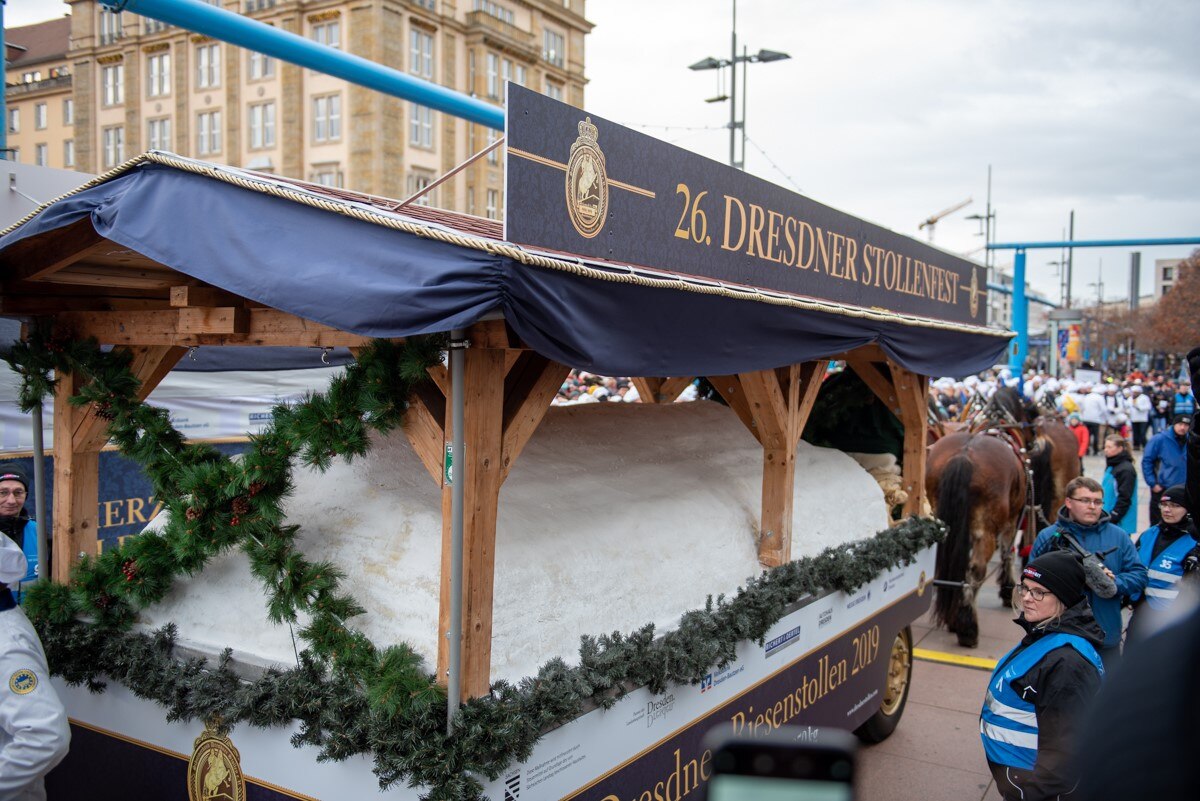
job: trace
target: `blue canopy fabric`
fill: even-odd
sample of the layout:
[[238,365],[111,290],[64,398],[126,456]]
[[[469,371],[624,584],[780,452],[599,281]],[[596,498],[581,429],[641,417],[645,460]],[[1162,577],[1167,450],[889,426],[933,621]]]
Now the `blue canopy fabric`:
[[1008,338],[988,331],[915,324],[694,291],[626,279],[630,272],[615,271],[604,281],[606,264],[582,272],[538,266],[506,255],[512,248],[482,249],[465,240],[443,241],[382,223],[404,216],[376,211],[348,216],[363,205],[322,198],[317,207],[255,189],[255,180],[269,189],[271,180],[224,167],[237,183],[144,158],[129,170],[53,203],[0,238],[0,252],[19,241],[89,218],[99,235],[198,280],[277,309],[359,335],[390,338],[461,329],[499,312],[527,345],[550,359],[598,374],[646,376],[716,375],[750,371],[823,358],[876,341],[898,364],[924,375],[964,376],[987,368],[1001,360]]

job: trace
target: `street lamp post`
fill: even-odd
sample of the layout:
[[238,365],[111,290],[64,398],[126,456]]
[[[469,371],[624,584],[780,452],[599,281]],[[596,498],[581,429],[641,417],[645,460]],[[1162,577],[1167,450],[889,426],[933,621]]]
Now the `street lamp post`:
[[[692,71],[699,71],[731,67],[729,95],[713,98],[711,102],[723,101],[727,98],[730,102],[730,121],[728,125],[730,133],[729,152],[729,165],[738,169],[744,169],[745,143],[745,125],[746,113],[745,100],[743,96],[742,114],[739,122],[737,112],[737,63],[760,63],[790,59],[790,55],[784,52],[761,49],[757,54],[748,54],[744,48],[742,54],[738,55],[736,28],[736,0],[733,0],[733,24],[731,36],[731,55],[729,59],[718,59],[710,56],[689,66]],[[742,160],[738,161],[736,151],[736,135],[739,127],[743,132]],[[746,93],[745,76],[743,76],[743,95]]]

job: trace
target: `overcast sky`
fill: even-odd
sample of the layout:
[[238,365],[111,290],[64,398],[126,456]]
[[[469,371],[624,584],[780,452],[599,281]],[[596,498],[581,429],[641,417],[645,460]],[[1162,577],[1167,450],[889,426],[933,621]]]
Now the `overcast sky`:
[[[1061,240],[1072,208],[1076,214],[1075,238],[1139,238],[1200,236],[1200,47],[1200,3],[1191,0],[869,0],[739,0],[738,46],[788,52],[792,59],[749,67],[747,169],[753,174],[894,230],[922,238],[920,221],[971,196],[974,203],[937,224],[935,245],[960,253],[980,248],[979,223],[964,217],[985,212],[987,167],[992,164],[998,242]],[[587,40],[587,110],[723,162],[728,158],[729,103],[704,103],[719,92],[718,71],[692,72],[686,66],[708,56],[729,58],[732,0],[588,0],[587,15],[596,27]],[[1094,299],[1102,260],[1106,299],[1128,297],[1130,248],[1075,250],[1074,298]],[[16,0],[5,7],[7,26],[53,18],[66,7],[50,0]],[[1029,251],[1029,278],[1035,288],[1058,300],[1059,279],[1048,262],[1059,259],[1058,251]],[[1150,293],[1153,259],[1188,255],[1192,247],[1142,248],[1142,293]],[[996,263],[1011,264],[1011,254],[1001,253]]]

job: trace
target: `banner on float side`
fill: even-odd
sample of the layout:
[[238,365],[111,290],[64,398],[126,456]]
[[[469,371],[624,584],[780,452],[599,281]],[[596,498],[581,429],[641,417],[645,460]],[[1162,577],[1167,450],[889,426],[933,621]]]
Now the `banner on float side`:
[[982,266],[830,207],[756,177],[658,140],[509,82],[507,86],[505,239],[514,243],[807,297],[839,304],[981,326],[985,326],[986,281]]
[[763,643],[740,643],[736,661],[707,675],[697,686],[673,686],[659,696],[642,687],[628,694],[609,709],[596,709],[543,736],[529,758],[486,787],[491,801],[517,801],[554,798],[575,801],[634,801],[659,798],[701,798],[712,770],[711,755],[703,743],[710,730],[757,737],[786,724],[814,734],[820,726],[853,730],[871,716],[880,705],[888,671],[891,648],[896,633],[928,610],[935,549],[924,550],[913,564],[892,569],[852,593],[836,592],[807,602],[771,627]]

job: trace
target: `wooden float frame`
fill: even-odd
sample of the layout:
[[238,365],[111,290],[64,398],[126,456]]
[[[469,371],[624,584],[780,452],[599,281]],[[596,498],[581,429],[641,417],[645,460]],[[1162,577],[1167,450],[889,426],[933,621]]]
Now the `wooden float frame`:
[[[30,237],[0,253],[0,315],[49,318],[73,336],[132,351],[132,370],[143,383],[138,396],[146,398],[192,346],[290,346],[362,348],[371,340],[265,306],[203,283],[102,237],[86,218],[52,234]],[[496,529],[500,488],[571,369],[530,350],[501,319],[471,325],[465,355],[465,454],[456,458],[459,476],[465,482],[462,665],[462,698],[485,696],[490,688]],[[925,490],[927,378],[898,366],[874,343],[818,361],[708,378],[763,449],[763,480],[758,554],[765,568],[790,561],[796,448],[815,403],[830,360],[844,360],[900,420],[904,428],[903,487],[908,494],[902,516],[922,513]],[[98,456],[107,441],[105,421],[89,406],[77,407],[65,402],[80,386],[79,376],[61,376],[54,406],[53,580],[66,583],[72,566],[95,546],[97,526]],[[443,482],[444,444],[450,440],[448,405],[451,379],[443,366],[430,370],[432,381],[412,398],[403,430],[434,482],[442,488],[442,553],[437,676],[447,682],[449,617],[450,487]],[[632,378],[644,403],[672,403],[692,381],[693,376]]]

